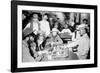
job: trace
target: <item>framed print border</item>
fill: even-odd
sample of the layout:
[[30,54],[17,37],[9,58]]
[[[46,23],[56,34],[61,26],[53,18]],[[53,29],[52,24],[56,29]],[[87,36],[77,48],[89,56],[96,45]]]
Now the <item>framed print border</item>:
[[[51,70],[66,69],[71,69],[80,68],[84,68],[97,67],[97,6],[95,5],[86,5],[74,4],[70,4],[54,3],[40,2],[26,1],[11,1],[11,72],[18,72],[33,71],[38,71]],[[95,47],[94,54],[94,64],[88,64],[72,65],[66,65],[56,66],[52,66],[36,67],[32,67],[22,68],[18,68],[18,59],[17,61],[18,54],[17,49],[18,51],[18,45],[17,47],[18,40],[17,42],[18,38],[17,39],[18,35],[18,31],[17,33],[18,29],[18,25],[17,27],[18,21],[17,23],[18,19],[17,15],[18,13],[18,5],[32,6],[36,6],[51,7],[66,8],[77,8],[86,9],[90,9],[94,10],[94,49]]]

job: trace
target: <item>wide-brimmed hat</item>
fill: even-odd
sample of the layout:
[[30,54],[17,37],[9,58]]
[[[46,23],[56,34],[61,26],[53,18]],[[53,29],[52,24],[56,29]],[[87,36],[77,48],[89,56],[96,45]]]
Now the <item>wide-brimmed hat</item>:
[[59,33],[59,30],[57,28],[53,28],[51,32],[55,32]]

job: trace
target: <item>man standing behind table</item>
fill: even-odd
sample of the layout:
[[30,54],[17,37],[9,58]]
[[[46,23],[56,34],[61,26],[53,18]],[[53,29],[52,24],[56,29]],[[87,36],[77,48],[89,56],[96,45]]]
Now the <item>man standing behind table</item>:
[[40,29],[43,33],[44,32],[46,38],[50,33],[50,29],[49,22],[47,20],[48,18],[46,14],[44,14],[41,21],[40,22]]
[[79,59],[86,59],[90,48],[90,40],[86,32],[86,29],[84,25],[83,25],[79,27],[80,35],[81,35],[79,39],[73,42],[68,44],[68,45],[66,46],[70,48],[71,46],[71,48],[77,46],[78,46],[77,49],[76,55],[77,54]]
[[33,32],[36,36],[37,34],[38,33],[40,24],[38,18],[38,14],[33,14],[32,23],[30,27],[33,29]]

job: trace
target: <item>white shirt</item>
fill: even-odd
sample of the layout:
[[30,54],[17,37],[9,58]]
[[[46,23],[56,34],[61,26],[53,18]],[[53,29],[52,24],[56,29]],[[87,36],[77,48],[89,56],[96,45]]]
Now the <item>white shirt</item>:
[[40,21],[40,30],[44,32],[45,36],[48,36],[50,33],[50,29],[49,22],[45,20],[41,20],[43,21]]
[[39,24],[38,19],[34,19],[35,21],[34,20],[32,24],[33,26],[33,33],[37,34],[37,33],[39,29]]
[[33,24],[33,31],[36,35],[39,29],[38,24],[37,22],[36,22],[31,23]]
[[84,34],[84,35],[74,42],[71,43],[66,46],[69,47],[73,47],[77,45],[79,45],[77,49],[78,51],[77,50],[77,55],[82,55],[80,56],[84,55],[82,56],[87,55],[88,52],[90,47],[90,42],[89,38],[87,34]]

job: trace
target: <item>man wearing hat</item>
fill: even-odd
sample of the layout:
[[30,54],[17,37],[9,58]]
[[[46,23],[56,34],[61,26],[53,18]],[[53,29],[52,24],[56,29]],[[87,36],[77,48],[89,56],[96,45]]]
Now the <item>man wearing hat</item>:
[[86,28],[85,25],[80,25],[78,28],[80,34],[80,38],[79,38],[75,41],[67,45],[67,47],[71,48],[77,46],[78,46],[77,49],[76,55],[77,54],[79,59],[86,59],[87,57],[88,51],[89,53],[90,45],[90,40],[86,32]]
[[60,32],[55,28],[53,28],[51,32],[50,39],[47,40],[47,43],[60,44],[64,43],[63,42],[61,38],[60,38],[58,34]]

